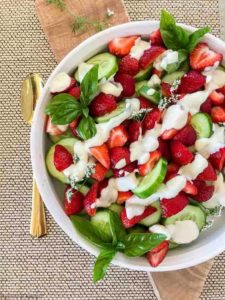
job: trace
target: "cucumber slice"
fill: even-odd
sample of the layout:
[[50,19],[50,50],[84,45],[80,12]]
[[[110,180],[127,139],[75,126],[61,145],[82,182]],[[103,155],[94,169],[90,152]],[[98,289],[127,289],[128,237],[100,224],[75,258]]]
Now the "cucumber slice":
[[118,116],[119,115],[123,112],[125,111],[126,107],[126,106],[125,102],[120,102],[119,104],[118,102],[117,108],[110,113],[108,113],[100,117],[95,118],[95,120],[97,123],[101,123],[106,122],[113,118],[114,117]]
[[97,227],[97,228],[101,228],[101,229],[104,233],[105,234],[104,239],[108,242],[112,241],[112,236],[110,224],[110,218],[109,211],[107,210],[101,210],[103,211],[98,211],[95,216],[91,217],[91,223]]
[[102,53],[93,57],[86,62],[86,63],[94,65],[99,65],[98,74],[98,79],[106,78],[107,79],[109,78],[118,71],[118,64],[117,57],[109,53]]
[[135,91],[138,97],[140,94],[139,92],[142,87],[143,86],[147,86],[148,82],[149,81],[145,80],[135,83]]
[[143,70],[140,70],[134,77],[135,81],[138,82],[149,79],[151,74],[152,68],[153,70],[153,65],[150,65],[150,66]]
[[181,64],[182,63],[187,60],[187,52],[184,50],[178,50],[178,61],[170,64],[167,64],[166,68],[166,72],[169,74],[170,74],[178,70]]
[[90,189],[91,188],[85,185],[81,185],[79,186],[78,184],[78,190],[85,196],[88,192]]
[[206,223],[206,216],[202,209],[200,207],[191,205],[187,205],[183,210],[176,214],[170,217],[163,220],[164,225],[176,224],[175,223],[176,221],[191,220],[195,222],[197,222],[196,223],[200,231]]
[[151,215],[147,217],[138,223],[140,224],[148,227],[154,224],[158,223],[161,217],[162,210],[160,205],[160,201],[156,201],[152,203],[151,206],[156,208],[158,210]]
[[168,83],[168,84],[172,85],[175,80],[179,80],[180,79],[184,76],[185,72],[183,71],[177,71],[175,72],[174,72],[170,74],[165,75],[162,79],[162,82]]
[[122,210],[123,210],[123,206],[119,205],[119,204],[114,203],[108,208],[111,210],[115,212],[116,212],[119,216]]
[[146,198],[150,196],[154,193],[156,192],[160,185],[163,181],[165,177],[167,169],[167,161],[163,158],[161,158],[151,172],[142,178],[138,186],[133,192],[136,195],[141,198]]
[[49,136],[50,140],[54,143],[58,143],[60,140],[68,138],[73,138],[74,136],[69,128],[65,133],[58,135],[50,135],[49,133]]
[[146,85],[145,85],[141,87],[139,91],[140,95],[149,100],[153,103],[155,104],[159,104],[161,98],[160,93],[156,90]]
[[186,61],[182,62],[180,66],[178,71],[184,71],[186,74],[190,69],[190,68],[188,60],[184,60]]
[[46,158],[46,165],[50,175],[57,179],[63,183],[67,183],[68,184],[69,182],[68,178],[64,175],[64,173],[59,171],[55,168],[54,161],[54,157],[55,145],[61,145],[65,147],[73,156],[74,152],[74,145],[77,141],[77,139],[73,138],[68,138],[60,141],[56,144],[51,147],[48,152]]
[[128,229],[128,232],[131,233],[145,233],[146,232],[146,228],[145,227],[140,225],[137,225],[133,227]]
[[191,117],[190,123],[195,130],[198,138],[209,138],[212,134],[212,122],[211,118],[208,114],[200,112],[195,114]]

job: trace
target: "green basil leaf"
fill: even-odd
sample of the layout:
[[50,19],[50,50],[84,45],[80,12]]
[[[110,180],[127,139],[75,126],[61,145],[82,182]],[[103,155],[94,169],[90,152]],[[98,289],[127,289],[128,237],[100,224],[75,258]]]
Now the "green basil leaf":
[[72,96],[66,93],[65,93],[54,96],[48,104],[45,109],[45,113],[50,116],[53,124],[62,125],[69,124],[81,114],[81,105],[79,101],[78,101]]
[[177,50],[181,49],[185,49],[189,41],[189,34],[186,30],[181,27],[176,25],[175,19],[165,10],[161,10],[160,26],[160,30],[162,37],[164,43],[168,49]]
[[83,79],[81,83],[81,90],[82,94],[81,98],[81,103],[86,106],[90,103],[93,97],[96,93],[98,90],[98,65],[94,65],[87,73]]
[[89,241],[93,244],[101,248],[107,248],[111,249],[112,248],[112,244],[110,243],[106,243],[105,240],[105,234],[101,229],[94,225],[88,220],[77,215],[73,215],[70,217],[73,224],[77,231],[82,235]]
[[116,250],[114,249],[102,249],[100,253],[95,262],[93,273],[93,279],[94,283],[104,278],[105,274],[106,276],[107,269],[110,263],[114,257],[116,253]]
[[137,256],[141,256],[147,252],[151,250],[157,246],[166,239],[166,236],[162,234],[150,233],[132,233],[128,235],[127,235],[123,241],[125,245],[124,253],[128,256],[133,257]]
[[78,128],[77,126],[77,131],[80,137],[84,140],[85,140],[89,139],[95,135],[97,131],[96,129],[96,125],[92,117],[88,116],[89,117],[83,117],[79,123]]
[[119,247],[121,247],[121,243],[124,239],[126,235],[126,232],[122,224],[121,220],[116,212],[111,211],[109,210],[110,219],[111,233],[112,231],[113,241],[113,245],[117,245],[119,241],[120,243]]
[[210,27],[205,27],[200,29],[199,29],[192,33],[189,38],[189,41],[187,49],[189,53],[190,52],[193,51],[193,50],[198,43],[201,38],[207,33],[211,31]]
[[89,114],[89,108],[87,107],[83,107],[82,110],[83,115],[87,118]]

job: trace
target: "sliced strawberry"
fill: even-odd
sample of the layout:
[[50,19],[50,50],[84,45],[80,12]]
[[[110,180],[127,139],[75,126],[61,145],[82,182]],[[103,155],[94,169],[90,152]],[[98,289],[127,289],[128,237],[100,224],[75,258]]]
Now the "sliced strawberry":
[[194,180],[193,182],[197,188],[198,192],[197,194],[192,196],[193,198],[194,199],[199,202],[204,202],[210,199],[212,196],[214,192],[214,186],[208,186],[204,181]]
[[211,163],[208,163],[207,169],[206,167],[203,172],[201,174],[200,173],[196,179],[198,180],[207,181],[214,181],[218,178],[217,177],[216,173]]
[[210,47],[205,43],[199,43],[191,53],[190,56],[190,64],[193,70],[202,70],[206,68],[206,67],[210,67],[214,65],[216,62],[220,62],[221,61],[223,57],[222,54],[216,52],[208,48]]
[[144,53],[141,58],[140,57],[139,64],[141,69],[145,69],[157,59],[157,57],[161,55],[165,50],[166,49],[160,46],[152,46],[152,47],[144,51]]
[[204,85],[206,81],[206,77],[201,74],[200,72],[193,70],[191,70],[181,78],[181,81],[177,91],[178,91],[179,94],[186,93],[192,93],[197,91],[201,89]]
[[160,151],[156,150],[150,153],[150,157],[148,161],[144,164],[138,165],[139,174],[142,176],[144,176],[150,172],[154,167],[156,163],[160,158],[162,155]]
[[218,151],[210,155],[209,160],[210,162],[216,170],[221,171],[223,169],[225,162],[225,147],[223,148],[222,148]]
[[107,169],[109,169],[110,165],[109,149],[108,148],[106,144],[103,144],[100,146],[90,148],[90,152],[103,166]]
[[112,169],[114,176],[117,177],[117,178],[126,176],[129,172],[130,173],[134,172],[137,168],[137,163],[135,162],[133,162],[120,169]]
[[108,178],[103,179],[101,182],[99,182],[98,188],[97,197],[98,199],[101,195],[102,190],[106,188],[108,185]]
[[212,104],[211,100],[212,99],[208,98],[207,99],[200,107],[200,111],[206,113],[211,114]]
[[173,139],[179,141],[185,145],[186,146],[190,146],[194,144],[197,138],[197,136],[196,132],[191,125],[187,125],[182,129],[175,135]]
[[174,129],[167,129],[169,130],[165,130],[160,137],[161,137],[162,140],[169,140],[173,138],[178,132],[178,130]]
[[164,181],[166,182],[171,179],[175,176],[177,175],[179,169],[179,165],[178,165],[174,163],[169,163],[167,167],[167,171],[165,180]]
[[118,56],[124,56],[128,54],[133,46],[134,46],[135,42],[139,36],[131,36],[127,37],[123,37],[115,38],[108,44],[109,52]]
[[131,75],[125,74],[116,73],[114,80],[122,85],[123,89],[122,96],[125,97],[131,97],[135,92],[135,83],[134,79]]
[[81,91],[80,86],[78,86],[71,88],[68,92],[68,93],[77,99],[81,98],[80,97]]
[[125,127],[126,126],[120,125],[111,130],[109,138],[107,144],[109,148],[119,147],[124,146],[128,139],[128,134]]
[[49,117],[47,117],[46,126],[46,132],[50,134],[51,135],[59,135],[63,134],[63,131],[59,129],[57,125],[53,124],[52,125],[51,118]]
[[161,112],[158,108],[154,108],[156,109],[153,109],[146,114],[143,121],[143,130],[146,131],[144,130],[149,130],[153,128],[154,128],[156,123],[160,123],[159,122],[161,118]]
[[67,187],[65,192],[64,203],[64,209],[66,214],[69,215],[77,214],[81,212],[84,206],[84,198],[83,194],[78,191],[71,188],[72,187]]
[[54,165],[57,170],[61,172],[62,171],[70,166],[73,162],[73,158],[71,154],[66,148],[61,145],[55,145],[54,156]]
[[90,112],[92,116],[97,117],[102,116],[113,111],[117,107],[117,103],[114,96],[107,94],[101,93],[93,99],[89,107],[90,108]]
[[131,143],[137,140],[138,140],[139,137],[142,131],[141,124],[141,122],[137,120],[132,120],[129,125],[127,130],[128,132],[129,142],[131,142]]
[[171,95],[171,85],[165,82],[162,82],[161,85],[161,89],[162,95],[168,98],[171,97],[172,93]]
[[213,91],[210,95],[210,97],[209,95],[211,101],[213,105],[221,105],[223,104],[225,99],[225,95],[222,93],[217,91]]
[[140,109],[156,108],[156,105],[152,104],[150,101],[143,97],[139,96],[138,98],[140,102]]
[[223,88],[220,88],[217,90],[218,92],[223,94],[224,96],[225,94],[225,86],[221,87]]
[[118,195],[117,202],[118,204],[122,204],[127,200],[132,197],[133,193],[131,191],[121,192],[119,190]]
[[152,267],[157,267],[164,259],[166,255],[169,250],[169,243],[168,241],[164,241],[161,243],[156,247],[150,251],[148,252],[146,256],[148,261]]
[[172,158],[174,162],[180,165],[185,165],[189,163],[193,160],[194,157],[192,152],[185,146],[180,142],[178,141],[171,141],[170,147],[171,151]]
[[84,202],[84,208],[86,212],[89,216],[94,216],[96,213],[96,209],[95,204],[98,194],[99,183],[97,182],[91,186],[91,187],[89,191],[85,197]]
[[158,70],[154,68],[153,67],[152,74],[153,76],[155,74],[156,75],[160,78],[162,78],[162,77],[164,74],[165,73],[164,70]]
[[102,181],[104,178],[108,170],[109,169],[107,169],[102,165],[100,163],[96,163],[94,171],[91,175],[91,178],[96,179],[98,181]]
[[165,198],[160,201],[160,203],[162,210],[162,217],[166,217],[165,218],[172,216],[176,214],[182,210],[188,205],[189,201],[187,196],[182,192],[181,191],[178,195],[173,198],[169,199],[165,199]]
[[77,127],[79,122],[79,117],[77,118],[72,122],[71,122],[69,126],[73,135],[76,137],[78,136],[78,134],[76,130]]
[[212,121],[215,123],[225,122],[225,108],[218,106],[216,106],[212,108],[211,113]]
[[134,58],[129,55],[123,57],[120,62],[119,65],[119,72],[124,74],[128,74],[133,76],[137,74],[139,70],[139,64],[138,60]]
[[126,208],[123,209],[120,216],[121,218],[122,223],[125,228],[130,228],[137,224],[138,223],[145,218],[152,214],[156,211],[156,208],[154,207],[148,206],[141,215],[133,217],[134,218],[128,219],[126,212]]
[[187,194],[192,195],[196,195],[198,193],[198,189],[197,188],[194,184],[193,182],[187,181],[185,186],[182,191],[186,193]]
[[124,147],[114,147],[116,148],[112,148],[110,151],[111,165],[113,169],[121,169],[121,166],[120,168],[116,165],[122,160],[123,160],[125,165],[129,164],[130,162],[130,152],[128,148]]
[[150,34],[150,37],[151,45],[158,46],[164,46],[164,45],[161,34],[160,29],[158,29],[154,31]]
[[171,157],[170,152],[169,143],[167,141],[163,140],[160,138],[158,139],[159,145],[158,150],[160,151],[162,156],[166,158],[167,161],[169,161]]

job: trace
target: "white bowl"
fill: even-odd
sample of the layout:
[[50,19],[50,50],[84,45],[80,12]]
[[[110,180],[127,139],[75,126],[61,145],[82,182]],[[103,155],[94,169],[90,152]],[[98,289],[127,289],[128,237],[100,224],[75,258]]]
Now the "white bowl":
[[[141,21],[128,23],[116,26],[101,32],[89,38],[74,49],[62,60],[52,73],[46,84],[41,98],[36,108],[33,121],[31,135],[31,155],[34,174],[38,187],[46,206],[58,224],[72,240],[90,253],[96,255],[99,253],[98,249],[84,239],[74,229],[70,220],[64,212],[63,205],[62,187],[53,179],[48,174],[45,164],[45,157],[48,146],[47,138],[44,130],[45,118],[44,109],[50,98],[49,85],[56,74],[63,71],[72,73],[78,64],[94,55],[105,48],[108,42],[114,38],[119,36],[138,35],[149,36],[150,33],[159,27],[159,22],[153,21]],[[199,239],[190,245],[176,250],[170,251],[163,263],[156,268],[152,268],[148,263],[146,259],[142,257],[136,258],[128,258],[119,252],[113,261],[114,264],[131,269],[145,271],[170,271],[190,267],[206,261],[222,252],[225,248],[225,227],[224,216],[217,219],[213,227],[206,231],[201,233]],[[211,48],[221,53],[225,53],[225,43],[219,39],[207,33],[205,40]],[[192,32],[195,28],[181,24],[181,26]]]

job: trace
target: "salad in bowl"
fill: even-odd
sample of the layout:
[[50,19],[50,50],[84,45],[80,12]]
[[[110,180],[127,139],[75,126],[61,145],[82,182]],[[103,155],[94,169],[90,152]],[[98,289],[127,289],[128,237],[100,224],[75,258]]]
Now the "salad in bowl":
[[168,12],[162,10],[159,28],[144,36],[138,34],[114,38],[108,42],[107,47],[74,67],[74,73],[58,72],[51,81],[48,88],[52,96],[45,108],[47,118],[45,130],[52,143],[46,154],[46,166],[50,175],[66,186],[63,198],[64,211],[69,216],[74,227],[85,239],[100,249],[94,268],[94,282],[103,278],[110,263],[118,252],[129,257],[145,256],[151,267],[158,268],[170,251],[193,244],[213,223],[214,216],[221,216],[222,208],[225,204],[225,186],[222,172],[225,162],[225,70],[222,65],[223,57],[222,53],[212,50],[209,44],[201,39],[210,31],[208,27],[191,32],[178,25]]

